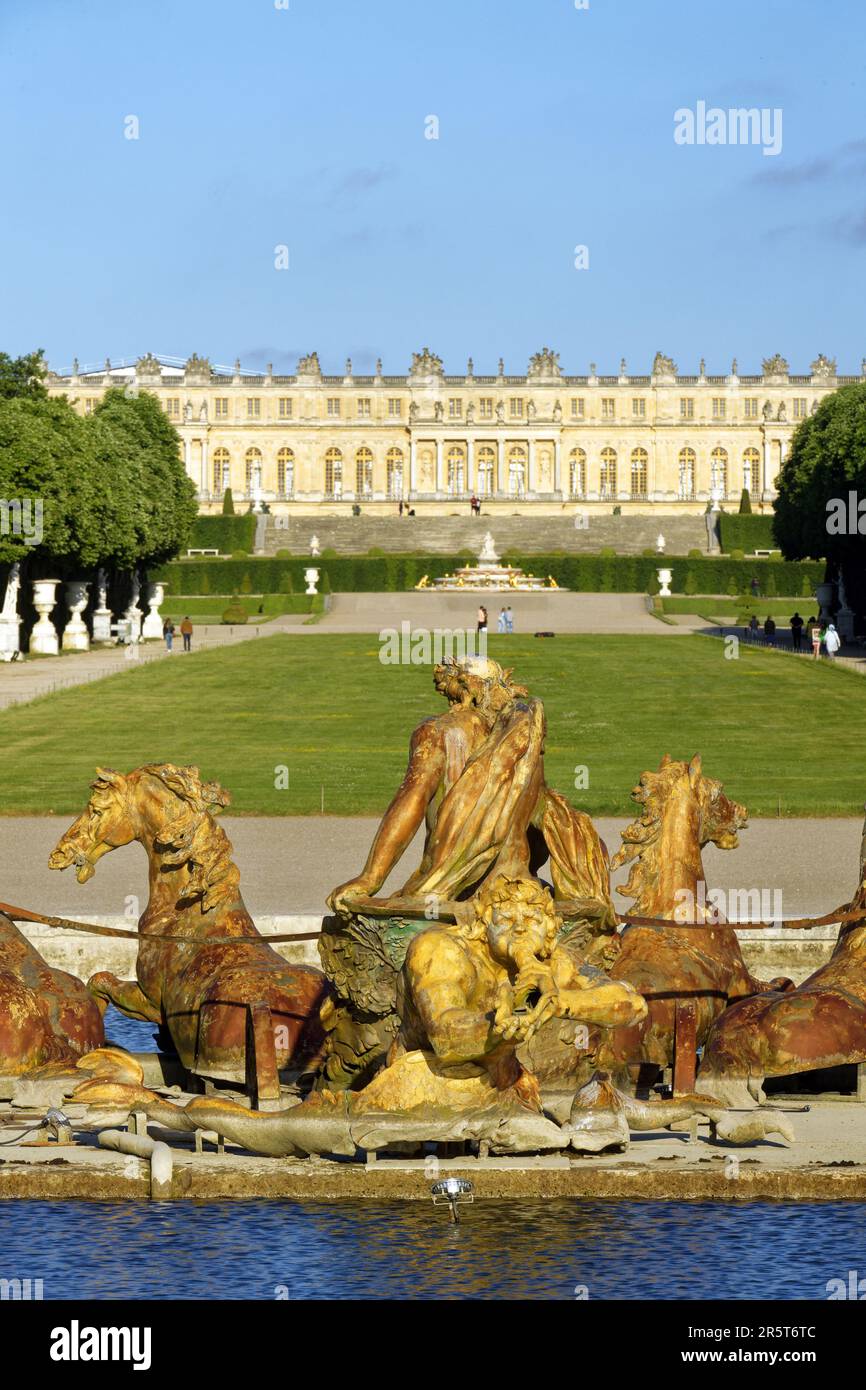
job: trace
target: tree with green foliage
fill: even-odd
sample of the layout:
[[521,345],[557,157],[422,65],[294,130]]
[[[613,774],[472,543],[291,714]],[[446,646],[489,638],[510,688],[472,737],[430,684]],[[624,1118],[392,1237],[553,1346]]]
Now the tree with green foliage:
[[44,383],[46,368],[43,351],[41,350],[12,359],[7,353],[0,353],[0,399],[23,398],[43,398],[47,395]]
[[231,488],[227,487],[224,492],[222,507],[222,514],[226,516],[235,516],[235,510]]
[[749,489],[746,487],[742,488],[739,506],[739,515],[752,515],[751,497]]

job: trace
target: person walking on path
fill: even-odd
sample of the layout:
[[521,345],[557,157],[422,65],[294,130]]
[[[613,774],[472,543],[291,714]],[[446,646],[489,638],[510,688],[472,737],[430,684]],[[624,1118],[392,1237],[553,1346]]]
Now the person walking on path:
[[802,644],[802,636],[804,621],[796,610],[790,621],[792,637],[792,646],[794,651],[801,652]]
[[193,632],[193,625],[188,615],[183,618],[180,629],[183,640],[183,650],[188,653],[191,649],[191,640]]
[[760,586],[757,576],[753,576],[750,582],[751,593],[753,598],[760,597]]
[[507,632],[507,616],[505,607],[503,606],[498,617],[497,630],[499,634],[503,634]]
[[175,629],[174,625],[170,618],[167,618],[164,623],[163,630],[163,635],[168,653],[172,651],[174,633]]
[[755,643],[757,640],[759,629],[759,623],[756,615],[752,613],[747,629],[747,638]]
[[477,633],[483,632],[486,634],[488,627],[488,613],[486,607],[482,605],[478,608],[477,618]]
[[510,605],[508,605],[505,611],[506,617],[506,631],[510,634],[514,632],[514,619],[513,612]]
[[765,621],[763,630],[764,632],[764,639],[765,645],[775,646],[775,642],[776,624],[769,614]]
[[809,622],[808,629],[812,647],[812,655],[814,660],[819,659],[822,636],[821,626],[817,617],[813,617]]
[[841,639],[833,623],[829,623],[824,636],[824,644],[827,657],[832,662],[835,658],[836,654],[841,646]]

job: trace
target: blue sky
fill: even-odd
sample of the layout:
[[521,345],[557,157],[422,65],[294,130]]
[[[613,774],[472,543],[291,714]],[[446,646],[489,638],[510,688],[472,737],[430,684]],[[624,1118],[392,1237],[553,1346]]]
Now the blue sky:
[[[477,372],[524,370],[530,353],[548,343],[568,370],[648,370],[656,348],[674,357],[682,371],[725,371],[736,354],[742,372],[760,370],[760,358],[779,349],[802,372],[819,350],[838,357],[840,371],[857,371],[866,352],[864,265],[866,261],[866,6],[856,0],[591,0],[583,11],[570,0],[290,0],[286,10],[267,0],[0,0],[0,77],[6,196],[0,209],[0,348],[17,353],[42,345],[55,368],[153,351],[293,371],[298,353],[318,349],[325,370],[341,371],[347,354],[362,373],[381,355],[387,372],[404,372],[413,351],[428,343],[458,373],[471,353]],[[673,139],[675,110],[707,105],[782,108],[784,146],[776,158],[753,146],[678,146]],[[589,270],[574,269],[576,245],[589,247]],[[289,270],[275,270],[275,246],[289,248]],[[439,140],[425,139],[425,117],[439,118]],[[124,138],[129,115],[140,121],[138,140]]]

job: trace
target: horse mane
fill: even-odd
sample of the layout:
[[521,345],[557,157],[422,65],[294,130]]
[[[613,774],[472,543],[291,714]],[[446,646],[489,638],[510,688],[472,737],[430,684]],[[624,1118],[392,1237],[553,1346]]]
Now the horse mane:
[[164,865],[173,869],[188,865],[190,876],[183,898],[200,898],[203,913],[239,896],[240,872],[232,857],[232,846],[224,830],[213,817],[230,803],[230,795],[216,782],[202,782],[197,766],[181,767],[171,764],[144,765],[139,771],[155,776],[177,797],[180,804],[173,818],[168,818],[155,837],[154,843]]
[[622,896],[638,899],[643,893],[647,879],[652,877],[655,870],[661,838],[664,811],[675,783],[688,774],[689,764],[682,761],[673,761],[665,754],[656,772],[645,771],[632,791],[632,799],[642,805],[643,809],[636,819],[621,832],[623,844],[611,860],[611,870],[632,863],[627,884],[618,890]]

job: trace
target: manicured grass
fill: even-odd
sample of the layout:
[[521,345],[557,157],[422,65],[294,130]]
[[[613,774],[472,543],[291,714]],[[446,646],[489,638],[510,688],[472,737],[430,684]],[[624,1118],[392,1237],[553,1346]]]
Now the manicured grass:
[[[126,771],[148,761],[194,763],[232,792],[234,813],[315,814],[324,806],[326,814],[381,813],[397,786],[405,766],[409,735],[421,718],[443,708],[432,688],[430,667],[381,665],[373,636],[333,635],[267,637],[227,648],[168,659],[0,712],[0,807],[4,813],[76,812],[84,805],[97,763]],[[490,636],[489,654],[514,668],[515,677],[545,700],[548,725],[547,780],[593,814],[630,812],[629,792],[642,770],[656,767],[665,751],[683,759],[700,750],[705,768],[756,815],[860,814],[866,790],[866,761],[863,750],[866,681],[854,673],[740,645],[739,660],[725,659],[723,642],[696,636],[565,636],[550,640]],[[588,767],[589,788],[574,791],[576,767]],[[288,767],[288,790],[275,787],[278,767]]]
[[707,613],[726,617],[730,621],[743,614],[750,615],[753,611],[763,620],[769,613],[778,622],[780,618],[789,621],[796,610],[805,619],[818,612],[818,606],[814,597],[797,599],[789,598],[725,598],[710,596],[673,596],[661,600],[664,612],[672,614]]
[[187,596],[168,595],[160,610],[163,617],[170,617],[177,623],[187,614],[195,623],[208,624],[221,623],[223,613],[231,602],[241,603],[250,618],[262,621],[284,614],[309,614],[323,611],[323,595],[285,594],[243,594],[236,596],[227,595]]

